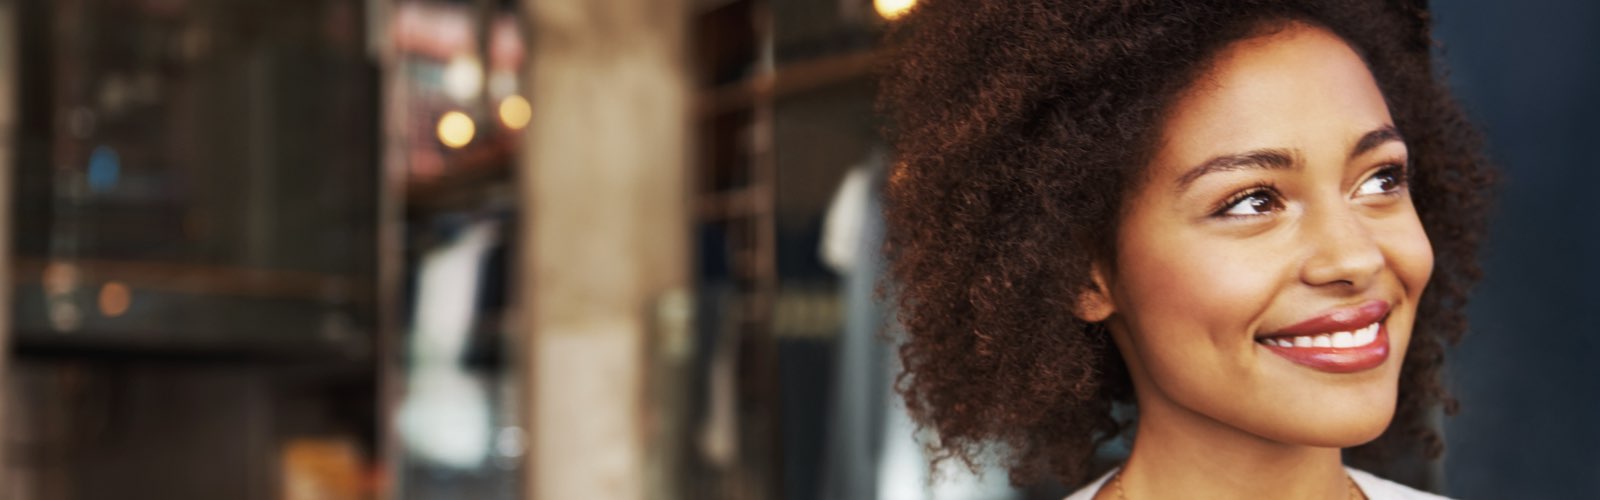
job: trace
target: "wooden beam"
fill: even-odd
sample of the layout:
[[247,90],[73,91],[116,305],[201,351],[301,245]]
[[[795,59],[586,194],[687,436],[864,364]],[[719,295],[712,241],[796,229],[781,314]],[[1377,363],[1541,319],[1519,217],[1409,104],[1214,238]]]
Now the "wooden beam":
[[756,103],[835,85],[865,79],[872,75],[882,56],[878,51],[863,51],[828,56],[810,60],[788,63],[771,72],[759,73],[744,80],[706,91],[697,96],[696,114],[705,117],[736,110],[749,109]]
[[[95,283],[118,281],[138,290],[149,290],[180,293],[292,300],[344,300],[354,303],[366,302],[371,291],[355,277],[302,271],[276,270],[230,266],[151,261],[127,261],[96,259],[74,259],[66,262],[75,267],[78,274],[92,279]],[[10,283],[25,284],[41,283],[49,261],[37,258],[10,258],[15,263],[10,267]]]
[[[0,103],[0,235],[5,235],[7,243],[0,246],[0,283],[12,283],[15,276],[11,271],[12,241],[12,199],[16,152],[14,146],[16,116],[16,84],[19,66],[17,48],[20,42],[19,25],[16,14],[17,2],[0,0],[0,76]],[[0,286],[0,443],[13,443],[6,436],[8,409],[6,404],[12,394],[8,372],[10,365],[12,317],[12,286]],[[0,447],[0,498],[8,498],[21,493],[11,491],[13,468],[7,456],[12,445]]]

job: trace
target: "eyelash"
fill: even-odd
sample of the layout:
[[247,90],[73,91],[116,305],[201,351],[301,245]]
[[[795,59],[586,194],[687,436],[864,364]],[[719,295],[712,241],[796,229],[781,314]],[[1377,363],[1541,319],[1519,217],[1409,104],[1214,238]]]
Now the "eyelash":
[[1407,164],[1400,163],[1392,163],[1378,170],[1374,175],[1363,181],[1363,185],[1368,181],[1378,178],[1385,175],[1391,176],[1394,180],[1394,185],[1392,189],[1379,194],[1386,195],[1395,195],[1409,188],[1411,177],[1411,172]]
[[1240,203],[1257,196],[1265,194],[1270,196],[1269,200],[1281,205],[1281,196],[1275,184],[1267,181],[1261,181],[1226,199],[1213,209],[1212,217],[1225,218],[1240,218],[1253,217],[1267,214],[1226,214]]
[[[1226,199],[1213,209],[1212,216],[1219,218],[1246,218],[1267,215],[1267,213],[1253,214],[1227,214],[1240,203],[1255,197],[1263,195],[1269,196],[1268,201],[1281,208],[1282,203],[1282,196],[1274,183],[1268,181],[1261,181]],[[1402,192],[1409,187],[1411,174],[1410,170],[1405,163],[1392,163],[1380,169],[1370,177],[1362,181],[1358,188],[1371,180],[1387,175],[1392,177],[1394,184],[1392,189],[1376,194],[1386,196],[1393,196]]]

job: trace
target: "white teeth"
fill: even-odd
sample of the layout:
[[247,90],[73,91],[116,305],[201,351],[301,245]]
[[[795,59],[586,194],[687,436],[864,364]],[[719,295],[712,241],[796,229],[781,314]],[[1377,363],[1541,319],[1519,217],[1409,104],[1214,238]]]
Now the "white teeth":
[[1307,347],[1350,348],[1366,346],[1376,341],[1379,323],[1373,323],[1357,330],[1351,331],[1289,337],[1278,337],[1261,339],[1261,342],[1269,346],[1302,348]]
[[1331,337],[1331,341],[1332,347],[1337,347],[1346,348],[1355,346],[1354,339],[1354,335],[1350,332],[1336,332]]
[[1378,325],[1379,324],[1375,323],[1357,331],[1355,335],[1355,345],[1366,345],[1371,343],[1376,340]]

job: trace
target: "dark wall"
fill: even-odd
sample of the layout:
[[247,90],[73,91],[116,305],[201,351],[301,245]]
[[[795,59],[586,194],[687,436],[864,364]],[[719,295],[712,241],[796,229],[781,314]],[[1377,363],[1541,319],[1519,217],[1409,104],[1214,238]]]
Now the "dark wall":
[[1600,2],[1544,0],[1509,2],[1498,0],[1433,1],[1436,32],[1455,92],[1486,132],[1489,152],[1501,167],[1502,178],[1484,261],[1486,274],[1471,304],[1471,331],[1452,357],[1450,381],[1462,404],[1462,413],[1446,421],[1445,487],[1449,496],[1473,498],[1595,498],[1600,495],[1600,334],[1600,172]]

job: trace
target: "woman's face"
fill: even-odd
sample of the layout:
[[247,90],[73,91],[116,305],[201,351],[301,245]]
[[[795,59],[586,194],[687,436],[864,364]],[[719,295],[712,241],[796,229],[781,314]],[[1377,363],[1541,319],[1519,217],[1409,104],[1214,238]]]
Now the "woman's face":
[[1138,188],[1131,194],[1118,235],[1115,267],[1096,271],[1103,290],[1100,308],[1128,362],[1139,397],[1142,417],[1216,422],[1274,442],[1330,447],[1354,446],[1376,438],[1389,423],[1396,403],[1398,379],[1420,297],[1432,270],[1432,251],[1406,188],[1407,148],[1395,128],[1381,93],[1362,60],[1338,37],[1322,29],[1294,23],[1284,30],[1232,44],[1175,104],[1163,126],[1163,138]]

